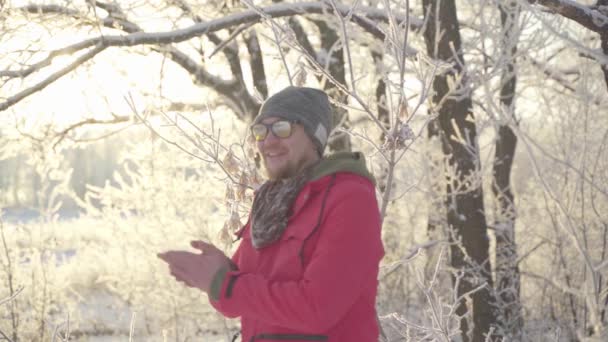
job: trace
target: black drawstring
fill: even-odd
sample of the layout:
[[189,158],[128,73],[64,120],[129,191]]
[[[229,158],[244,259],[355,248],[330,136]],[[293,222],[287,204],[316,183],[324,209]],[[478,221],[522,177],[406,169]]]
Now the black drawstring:
[[325,192],[321,207],[316,226],[314,228],[304,240],[300,249],[299,254],[300,261],[303,268],[304,266],[304,248],[307,242],[312,236],[320,227],[322,220],[327,198],[330,190],[335,183],[336,178],[336,174],[333,174],[329,184]]

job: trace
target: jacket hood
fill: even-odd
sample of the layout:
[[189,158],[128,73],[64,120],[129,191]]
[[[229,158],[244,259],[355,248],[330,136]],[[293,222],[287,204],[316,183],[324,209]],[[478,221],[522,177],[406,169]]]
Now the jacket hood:
[[375,179],[367,168],[365,158],[361,152],[339,152],[325,157],[313,168],[311,181],[319,179],[325,176],[340,172],[348,172],[356,174],[369,179],[375,186]]

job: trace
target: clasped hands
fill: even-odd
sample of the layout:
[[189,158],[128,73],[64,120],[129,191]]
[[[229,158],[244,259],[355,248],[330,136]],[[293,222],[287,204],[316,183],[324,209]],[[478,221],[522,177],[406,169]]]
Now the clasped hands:
[[209,294],[211,283],[215,274],[223,267],[229,267],[231,261],[224,253],[212,244],[201,241],[191,241],[191,246],[196,249],[200,250],[200,254],[181,250],[177,251],[173,250],[162,253],[158,253],[157,256],[168,264],[172,276],[178,281],[185,283],[187,286],[197,288]]

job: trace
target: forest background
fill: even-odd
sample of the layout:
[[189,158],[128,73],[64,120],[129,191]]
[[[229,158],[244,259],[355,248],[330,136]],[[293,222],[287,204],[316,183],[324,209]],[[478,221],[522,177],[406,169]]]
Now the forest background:
[[0,341],[136,340],[155,341],[229,341],[239,324],[216,314],[201,293],[174,282],[155,254],[170,248],[185,248],[191,239],[210,239],[230,253],[234,231],[246,220],[253,190],[263,179],[247,128],[264,98],[290,84],[324,88],[332,97],[338,126],[331,138],[330,151],[363,150],[378,181],[377,193],[383,219],[384,256],[377,308],[384,341],[605,341],[608,337],[608,250],[608,0],[460,0],[278,1],[132,0],[128,1],[0,0]]

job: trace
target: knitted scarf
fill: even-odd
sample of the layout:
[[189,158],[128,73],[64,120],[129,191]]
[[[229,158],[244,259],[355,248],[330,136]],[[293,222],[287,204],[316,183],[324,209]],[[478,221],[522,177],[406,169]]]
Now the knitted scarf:
[[278,240],[286,229],[288,220],[292,214],[292,207],[297,196],[303,187],[312,176],[313,165],[294,177],[290,178],[275,180],[270,180],[264,183],[257,191],[253,201],[251,219],[251,236],[253,246],[257,249],[263,248]]

